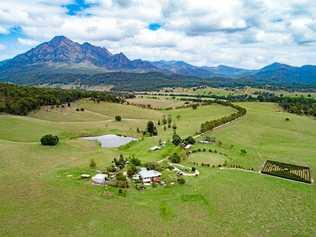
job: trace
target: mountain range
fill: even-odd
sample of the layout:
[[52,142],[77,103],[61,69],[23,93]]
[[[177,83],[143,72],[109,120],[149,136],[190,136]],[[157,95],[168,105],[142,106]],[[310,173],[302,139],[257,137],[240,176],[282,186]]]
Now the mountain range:
[[[182,61],[148,61],[139,59],[131,60],[123,53],[113,54],[104,47],[100,47],[87,43],[80,44],[69,39],[63,36],[56,36],[52,40],[43,43],[25,53],[18,55],[13,58],[0,62],[0,82],[8,82],[26,84],[48,84],[58,82],[63,84],[72,83],[86,83],[91,84],[92,78],[100,78],[93,83],[97,84],[100,83],[109,84],[107,80],[103,80],[102,77],[107,78],[117,76],[132,78],[137,81],[137,77],[144,79],[148,75],[169,80],[178,79],[180,84],[182,78],[184,83],[190,80],[190,85],[196,80],[196,84],[227,85],[262,85],[267,84],[281,86],[316,86],[316,66],[311,65],[307,65],[300,67],[295,67],[284,64],[274,63],[257,70],[251,70],[220,65],[216,67],[200,66],[195,66]],[[121,84],[124,78],[121,78]],[[76,77],[78,81],[74,80]]]

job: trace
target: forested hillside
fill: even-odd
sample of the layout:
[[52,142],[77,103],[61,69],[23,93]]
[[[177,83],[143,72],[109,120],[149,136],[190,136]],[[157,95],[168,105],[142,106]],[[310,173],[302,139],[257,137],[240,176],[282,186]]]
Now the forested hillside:
[[90,98],[96,101],[100,101],[119,102],[123,100],[123,99],[117,96],[112,93],[104,92],[97,92],[78,90],[68,90],[48,88],[40,88],[23,86],[19,86],[8,84],[0,84],[0,112],[3,112],[20,115],[25,115],[29,112],[33,110],[37,109],[41,106],[46,105],[60,105],[67,104],[73,101],[83,98]]

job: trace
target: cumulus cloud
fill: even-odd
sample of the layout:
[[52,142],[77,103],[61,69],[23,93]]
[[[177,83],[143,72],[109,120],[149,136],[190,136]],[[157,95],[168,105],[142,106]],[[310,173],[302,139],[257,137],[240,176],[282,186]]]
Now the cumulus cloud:
[[32,39],[22,38],[18,38],[17,40],[20,44],[28,46],[34,46],[40,43],[39,42],[39,41],[34,40]]
[[[133,59],[140,58],[153,60],[166,59],[184,60],[199,65],[208,65],[227,64],[231,65],[256,68],[275,61],[300,65],[305,63],[316,64],[316,56],[310,53],[316,50],[316,0],[229,0],[214,1],[198,0],[84,0],[84,7],[79,7],[80,11],[69,16],[67,6],[77,2],[73,0],[11,0],[9,1],[0,1],[0,39],[2,34],[9,34],[12,27],[20,27],[21,35],[17,36],[17,43],[26,47],[31,47],[56,35],[64,35],[79,42],[88,41],[97,45],[106,47],[115,52],[123,52]],[[148,29],[148,25],[153,22],[157,22],[162,27],[155,31]]]

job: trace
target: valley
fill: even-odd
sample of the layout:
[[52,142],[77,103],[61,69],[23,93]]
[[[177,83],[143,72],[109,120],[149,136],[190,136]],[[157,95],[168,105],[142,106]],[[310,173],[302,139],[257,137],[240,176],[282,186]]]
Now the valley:
[[[223,117],[233,113],[234,109],[218,104],[196,107],[166,109],[170,107],[183,106],[183,102],[177,98],[158,97],[154,99],[143,96],[127,100],[132,105],[104,102],[95,102],[85,99],[72,102],[70,107],[60,108],[44,106],[40,110],[31,112],[28,116],[0,115],[0,149],[1,156],[0,210],[0,236],[18,236],[22,232],[27,236],[102,236],[106,235],[113,236],[167,236],[171,235],[192,236],[204,235],[213,236],[242,236],[246,233],[251,236],[312,236],[316,234],[315,224],[316,190],[314,184],[306,184],[264,175],[259,173],[266,159],[311,167],[314,179],[316,149],[315,151],[316,123],[314,118],[286,113],[275,103],[243,102],[236,103],[247,109],[247,114],[229,124],[206,133],[216,139],[216,143],[206,144],[195,143],[191,149],[199,151],[180,162],[189,167],[199,163],[196,167],[201,174],[197,177],[184,177],[186,183],[167,186],[148,187],[143,191],[136,190],[133,185],[127,189],[126,196],[118,195],[118,188],[91,185],[90,181],[80,180],[80,174],[85,173],[94,174],[95,169],[88,167],[92,158],[95,162],[97,170],[103,170],[110,165],[113,158],[121,154],[125,157],[132,155],[144,162],[159,161],[175,152],[182,154],[182,149],[171,143],[173,129],[157,125],[164,115],[171,116],[177,127],[176,132],[182,137],[196,134],[203,122]],[[81,140],[81,136],[94,136],[103,134],[121,134],[138,138],[139,140],[119,148],[102,149],[97,143]],[[54,147],[41,146],[39,142],[40,137],[50,133],[60,136],[60,143]],[[158,131],[158,136],[143,136],[137,129],[144,130],[149,120],[155,121]],[[159,140],[167,141],[167,145],[160,150],[152,152],[150,148],[159,144]],[[167,181],[176,177],[164,170],[162,179]],[[117,114],[122,117],[122,122],[114,121]],[[226,167],[240,166],[242,169],[223,168],[224,162]],[[202,166],[200,162],[210,164],[210,167]],[[84,108],[84,111],[76,111],[76,108]],[[45,223],[46,228],[40,228]],[[285,118],[291,119],[286,123]]]

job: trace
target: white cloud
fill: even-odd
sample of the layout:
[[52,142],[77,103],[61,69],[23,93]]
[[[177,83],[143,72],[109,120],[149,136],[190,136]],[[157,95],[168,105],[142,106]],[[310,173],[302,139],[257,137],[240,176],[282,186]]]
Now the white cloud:
[[4,27],[0,25],[0,34],[8,34],[9,33],[8,29],[7,29]]
[[[97,45],[104,46],[115,52],[123,52],[132,58],[141,58],[154,60],[165,59],[172,59],[183,60],[200,65],[205,64],[209,65],[224,64],[249,67],[259,67],[275,61],[300,65],[305,63],[316,64],[316,55],[309,53],[316,50],[316,0],[224,0],[218,1],[194,0],[85,0],[92,6],[73,16],[67,15],[67,10],[63,5],[75,2],[71,0],[11,0],[9,1],[0,1],[0,34],[8,34],[11,27],[20,26],[23,34],[16,40],[19,44],[31,47],[42,41],[47,40],[56,35],[64,35],[79,42],[88,41]],[[147,30],[148,24],[156,22],[161,23],[162,28],[156,31]]]
[[6,46],[2,44],[0,44],[0,51],[4,50],[5,48],[6,50]]
[[18,38],[17,40],[20,44],[28,46],[34,46],[39,44],[39,41],[37,41],[32,39],[22,38]]

